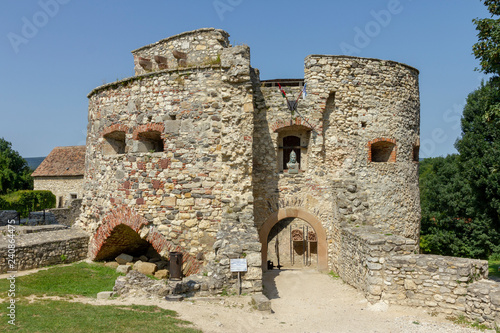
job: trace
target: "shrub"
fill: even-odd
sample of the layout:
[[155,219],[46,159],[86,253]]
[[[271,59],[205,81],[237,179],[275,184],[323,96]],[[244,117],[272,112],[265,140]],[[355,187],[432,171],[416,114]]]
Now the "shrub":
[[0,197],[0,210],[10,210],[11,208],[11,207],[10,203],[6,200],[4,198]]
[[15,199],[9,202],[3,198],[0,198],[0,209],[4,210],[9,209],[15,210],[19,212],[22,217],[28,217],[29,212],[38,211],[51,208],[55,208],[56,201],[56,197],[53,193],[49,191],[44,191],[24,190],[16,192]]

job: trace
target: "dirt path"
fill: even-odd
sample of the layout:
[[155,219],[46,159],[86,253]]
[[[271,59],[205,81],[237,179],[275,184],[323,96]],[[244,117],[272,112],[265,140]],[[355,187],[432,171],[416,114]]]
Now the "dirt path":
[[249,296],[216,298],[206,301],[199,299],[194,301],[172,302],[144,299],[93,300],[89,303],[104,304],[114,303],[118,304],[131,303],[159,306],[177,311],[181,318],[192,322],[205,333],[274,332],[376,332],[384,333],[394,332],[438,332],[462,333],[471,332],[477,333],[480,331],[459,327],[440,317],[432,317],[419,309],[381,304],[370,305],[359,292],[341,281],[315,271],[295,270],[278,271],[274,270],[265,274],[264,283],[266,293],[271,299],[273,314],[267,314],[251,309]]

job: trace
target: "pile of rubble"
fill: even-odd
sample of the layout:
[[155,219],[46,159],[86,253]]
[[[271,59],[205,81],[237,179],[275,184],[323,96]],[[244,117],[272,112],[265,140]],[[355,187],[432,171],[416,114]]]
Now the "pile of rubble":
[[153,276],[158,279],[168,279],[170,275],[168,268],[169,266],[169,262],[158,254],[151,246],[146,253],[138,257],[123,253],[116,257],[114,261],[108,262],[104,266],[115,268],[120,273],[127,274],[130,270],[134,270],[149,276]]

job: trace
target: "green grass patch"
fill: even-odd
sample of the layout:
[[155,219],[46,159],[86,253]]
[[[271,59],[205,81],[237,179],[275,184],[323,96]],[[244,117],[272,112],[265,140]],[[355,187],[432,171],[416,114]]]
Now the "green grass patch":
[[4,302],[0,304],[0,326],[3,332],[70,332],[74,333],[85,332],[122,332],[126,333],[145,332],[198,333],[202,331],[188,327],[191,323],[178,319],[176,312],[153,306],[125,305],[113,305],[99,306],[61,300],[36,300],[30,303],[26,297],[33,295],[40,296],[44,295],[66,297],[76,295],[95,297],[98,292],[112,290],[116,279],[120,275],[113,269],[97,263],[78,263],[64,267],[58,266],[29,275],[18,277],[16,281],[15,326],[8,323],[11,319],[7,308],[10,304],[7,292],[9,288],[9,281],[5,279],[0,280],[0,297],[4,298]]
[[[474,328],[481,331],[488,329],[488,327],[487,326],[476,321],[472,322],[465,317],[464,315],[460,315],[457,317],[450,316],[445,319],[447,319],[451,321],[457,325],[464,327],[467,327]],[[497,332],[499,330],[495,329],[496,333]]]
[[341,278],[340,277],[340,276],[332,270],[327,274],[330,276],[335,279]]
[[500,261],[496,260],[498,261],[493,260],[489,259],[491,260],[488,260],[489,268],[489,276],[493,276],[498,277],[500,278],[500,274],[499,269],[500,265]]
[[16,303],[16,326],[9,325],[5,302],[0,308],[0,315],[1,325],[4,329],[3,332],[70,332],[74,333],[85,332],[120,332],[124,333],[149,332],[192,333],[201,333],[200,330],[187,327],[190,323],[176,318],[177,314],[173,311],[159,308],[155,306],[126,305],[120,306],[96,306],[87,304],[58,301],[39,301],[29,304],[27,300]]
[[[112,291],[116,278],[121,275],[113,269],[97,263],[90,264],[82,262],[77,264],[61,267],[55,267],[32,274],[16,278],[16,297],[25,297],[31,295],[44,296],[56,296],[79,295],[89,297],[96,297],[97,293],[103,291]],[[6,297],[9,284],[9,280],[3,279],[0,282],[0,297]]]

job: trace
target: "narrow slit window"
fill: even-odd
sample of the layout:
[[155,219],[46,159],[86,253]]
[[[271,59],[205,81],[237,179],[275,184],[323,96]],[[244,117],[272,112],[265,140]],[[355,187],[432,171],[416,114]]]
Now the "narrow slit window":
[[419,162],[419,149],[420,147],[418,145],[414,145],[413,148],[413,161],[415,162]]

